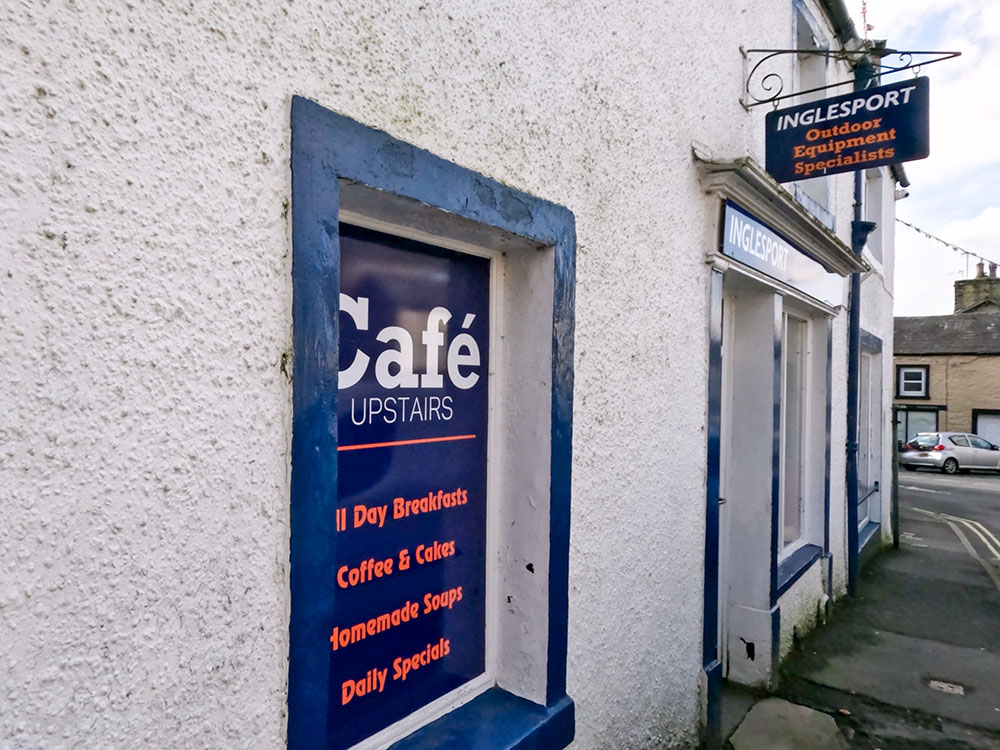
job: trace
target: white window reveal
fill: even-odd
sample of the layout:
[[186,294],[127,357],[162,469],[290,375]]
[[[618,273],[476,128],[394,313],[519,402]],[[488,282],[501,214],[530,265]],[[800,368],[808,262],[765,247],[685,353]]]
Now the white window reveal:
[[[828,58],[822,54],[815,54],[829,49],[829,43],[825,36],[823,27],[804,3],[796,3],[794,30],[795,49],[802,51],[796,56],[795,71],[796,91],[809,91],[813,89],[821,89],[800,97],[798,104],[822,99],[830,93],[822,89],[828,82]],[[805,208],[831,230],[835,230],[835,216],[830,210],[830,179],[827,175],[798,181],[794,185],[794,196]]]
[[883,194],[885,182],[883,178],[882,168],[866,170],[864,182],[864,208],[866,220],[875,223],[875,228],[868,237],[866,247],[876,261],[881,263],[883,259],[883,237],[884,211]]
[[781,477],[781,515],[783,548],[799,542],[803,535],[803,515],[805,408],[807,342],[808,320],[785,313],[783,328],[783,379]]
[[862,351],[859,366],[858,483],[858,523],[860,528],[870,521],[877,522],[880,517],[878,486],[881,478],[882,440],[881,354]]

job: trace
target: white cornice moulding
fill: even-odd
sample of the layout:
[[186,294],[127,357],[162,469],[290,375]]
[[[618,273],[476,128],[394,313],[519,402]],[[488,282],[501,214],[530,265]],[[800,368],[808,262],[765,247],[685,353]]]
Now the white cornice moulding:
[[765,172],[761,166],[748,157],[731,160],[716,160],[707,155],[702,147],[696,145],[691,148],[699,173],[699,178],[704,191],[733,201],[781,234],[831,271],[843,276],[869,270],[869,263],[855,256],[850,247],[799,204],[784,188]]

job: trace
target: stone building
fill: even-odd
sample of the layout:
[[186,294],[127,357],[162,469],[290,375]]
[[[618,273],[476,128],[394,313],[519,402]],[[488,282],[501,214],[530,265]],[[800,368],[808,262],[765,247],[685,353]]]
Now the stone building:
[[990,264],[988,274],[980,262],[975,278],[955,282],[955,309],[952,315],[896,318],[894,322],[895,374],[894,405],[897,423],[896,438],[900,443],[919,431],[945,430],[977,433],[993,443],[1000,443],[1000,284],[996,264]]

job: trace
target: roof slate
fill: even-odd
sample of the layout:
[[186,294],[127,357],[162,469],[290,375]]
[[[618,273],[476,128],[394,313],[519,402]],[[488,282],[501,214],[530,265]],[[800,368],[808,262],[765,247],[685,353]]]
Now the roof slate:
[[917,317],[898,317],[894,319],[894,353],[898,355],[937,354],[1000,354],[1000,312],[980,312],[952,315]]

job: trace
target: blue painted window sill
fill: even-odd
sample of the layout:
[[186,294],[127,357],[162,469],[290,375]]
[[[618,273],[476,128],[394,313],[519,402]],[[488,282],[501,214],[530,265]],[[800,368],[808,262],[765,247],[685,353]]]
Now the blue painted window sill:
[[786,591],[797,581],[822,554],[822,548],[816,545],[807,544],[796,550],[778,564],[778,597]]
[[864,527],[860,529],[858,537],[858,547],[859,551],[864,549],[868,543],[877,533],[880,528],[880,524],[869,520]]
[[566,696],[548,708],[536,704],[494,687],[463,706],[420,729],[391,746],[391,750],[561,750],[572,742],[575,732],[575,709],[572,699]]

